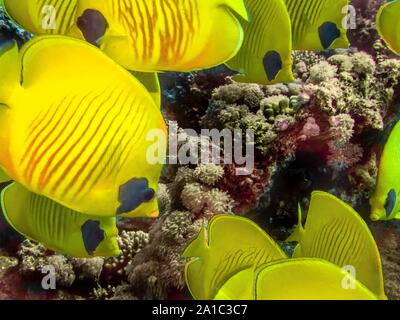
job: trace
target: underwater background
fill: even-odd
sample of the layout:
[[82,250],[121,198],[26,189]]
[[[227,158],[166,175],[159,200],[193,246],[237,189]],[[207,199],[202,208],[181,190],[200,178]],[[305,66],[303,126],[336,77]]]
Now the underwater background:
[[[295,81],[289,84],[264,85],[236,83],[230,79],[234,73],[225,67],[190,73],[164,73],[160,75],[162,87],[162,111],[166,120],[175,121],[180,129],[191,128],[199,132],[203,129],[252,129],[255,133],[255,171],[249,176],[237,176],[235,165],[168,165],[164,169],[158,194],[161,215],[157,220],[141,218],[120,220],[118,241],[122,254],[116,258],[74,258],[56,254],[39,244],[24,239],[0,219],[0,299],[190,299],[183,273],[186,260],[181,257],[183,250],[197,236],[204,221],[220,213],[232,213],[252,219],[279,243],[288,255],[294,248],[283,241],[291,234],[297,222],[297,203],[307,209],[312,190],[321,190],[333,194],[351,205],[367,222],[373,233],[381,255],[386,293],[389,299],[400,300],[400,225],[397,220],[372,222],[368,217],[370,213],[369,200],[375,188],[380,157],[386,140],[395,123],[399,120],[400,92],[400,60],[386,47],[374,27],[376,13],[384,0],[354,0],[350,2],[357,10],[356,29],[347,31],[352,47],[348,50],[329,50],[322,53],[298,51],[293,52]],[[20,45],[29,40],[31,35],[11,23],[0,10],[0,39],[15,38]],[[52,265],[56,268],[57,290],[42,290],[42,266]],[[191,143],[200,144],[198,139],[187,136]]]

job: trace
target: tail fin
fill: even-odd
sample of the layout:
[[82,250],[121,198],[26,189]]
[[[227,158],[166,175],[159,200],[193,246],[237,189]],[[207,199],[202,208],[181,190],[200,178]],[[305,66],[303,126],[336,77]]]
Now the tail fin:
[[20,72],[19,55],[18,46],[15,40],[8,40],[0,44],[0,76],[2,80],[0,87],[0,103],[4,104],[9,105],[12,94],[16,87],[18,86],[20,78]]
[[303,211],[301,206],[299,202],[298,207],[298,224],[295,228],[292,234],[286,240],[286,242],[300,242],[301,237],[304,232],[304,227],[303,229],[302,221]]
[[222,5],[227,7],[231,9],[237,14],[241,17],[246,21],[250,21],[251,20],[251,16],[249,11],[244,0],[220,0],[221,4]]

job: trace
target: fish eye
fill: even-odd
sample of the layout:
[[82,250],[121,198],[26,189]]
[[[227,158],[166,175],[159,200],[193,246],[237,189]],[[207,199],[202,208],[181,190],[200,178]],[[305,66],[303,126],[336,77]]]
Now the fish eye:
[[397,197],[396,193],[394,189],[391,189],[388,194],[386,200],[384,207],[385,209],[387,219],[388,218],[390,217],[395,207],[396,203]]

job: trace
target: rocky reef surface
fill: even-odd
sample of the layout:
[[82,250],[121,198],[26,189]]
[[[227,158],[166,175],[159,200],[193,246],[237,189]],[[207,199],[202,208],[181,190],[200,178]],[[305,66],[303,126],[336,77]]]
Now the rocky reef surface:
[[[368,200],[375,187],[380,155],[387,136],[398,117],[400,97],[400,60],[392,55],[379,38],[374,28],[374,19],[378,6],[383,2],[376,0],[353,0],[357,10],[357,28],[348,32],[353,46],[348,50],[337,50],[320,53],[293,52],[295,83],[266,86],[234,83],[231,79],[232,72],[224,67],[192,73],[168,73],[161,76],[163,92],[163,112],[181,138],[180,144],[188,144],[203,147],[201,139],[186,133],[185,129],[190,128],[200,133],[202,129],[250,129],[254,130],[255,170],[249,175],[236,175],[237,164],[169,164],[164,170],[159,189],[160,216],[157,220],[143,219],[119,220],[121,256],[116,258],[80,259],[62,256],[47,250],[41,245],[21,238],[0,221],[0,299],[189,299],[183,276],[184,260],[180,256],[184,248],[197,234],[202,224],[216,214],[229,213],[246,216],[256,221],[290,253],[292,247],[283,242],[296,224],[298,203],[307,208],[311,192],[316,189],[331,192],[350,204],[368,221]],[[400,261],[399,257],[400,223],[394,221],[369,223],[381,251],[387,295],[392,299],[400,299]],[[0,13],[0,35],[4,38],[15,37],[22,43],[31,36],[13,25]],[[53,265],[57,275],[57,290],[42,290],[43,266]],[[223,144],[213,146],[222,152]]]

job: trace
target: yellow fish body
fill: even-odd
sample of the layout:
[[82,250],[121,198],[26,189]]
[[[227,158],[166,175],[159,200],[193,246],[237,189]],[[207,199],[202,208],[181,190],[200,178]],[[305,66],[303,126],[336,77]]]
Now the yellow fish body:
[[400,1],[397,0],[393,1],[389,1],[382,6],[379,11],[376,18],[376,25],[378,32],[382,38],[388,46],[395,54],[400,55]]
[[8,222],[14,229],[27,238],[41,243],[47,248],[62,254],[75,257],[112,256],[118,256],[120,252],[117,240],[118,230],[116,226],[116,218],[106,217],[99,217],[89,216],[69,209],[45,197],[36,194],[29,191],[18,183],[13,183],[5,188],[1,194],[1,202],[3,214]]
[[330,194],[323,192],[317,191],[312,194],[311,202],[304,229],[302,223],[301,210],[299,210],[299,223],[294,233],[287,241],[296,241],[298,243],[293,254],[293,258],[313,258],[322,259],[342,268],[350,265],[355,270],[357,279],[362,283],[380,299],[386,299],[383,282],[382,267],[380,256],[377,246],[373,237],[365,222],[352,207]]
[[233,79],[240,82],[267,84],[282,82],[290,82],[294,80],[292,69],[292,34],[290,17],[283,0],[259,1],[261,0],[248,0],[246,1],[251,17],[251,22],[242,21],[245,36],[243,44],[238,54],[226,63],[229,67],[241,73],[242,74],[233,78]]
[[350,45],[346,35],[347,31],[344,25],[345,17],[343,11],[349,4],[349,0],[284,0],[292,22],[292,28],[293,50],[311,50],[316,51],[339,48],[346,48]]
[[[207,231],[203,228],[198,237],[184,250],[183,257],[190,258],[198,258],[186,264],[185,273],[186,282],[191,293],[195,299],[221,299],[232,296],[234,293],[236,299],[252,299],[254,295],[252,291],[251,282],[253,275],[253,269],[260,265],[274,260],[287,258],[286,256],[276,243],[258,226],[250,220],[241,217],[228,215],[218,215],[211,220],[208,225]],[[249,272],[241,273],[240,281],[232,283],[228,286],[224,286],[225,282],[239,272],[250,268]],[[242,281],[247,278],[247,282]]]
[[400,186],[400,169],[397,160],[397,156],[400,152],[400,120],[392,130],[384,147],[379,166],[377,183],[375,191],[370,200],[371,210],[370,218],[375,221],[378,220],[383,220],[400,219],[400,204],[399,200]]
[[[211,67],[221,64],[233,57],[239,49],[243,40],[243,30],[236,16],[237,15],[248,21],[248,14],[243,0],[153,0],[149,1],[139,0],[110,0],[106,1],[88,0],[59,0],[55,1],[47,0],[3,0],[4,6],[11,17],[22,26],[35,33],[41,34],[48,33],[55,33],[79,37],[97,45],[113,59],[129,70],[146,72],[169,71],[189,71]],[[43,14],[43,6],[54,6],[57,19],[53,25],[54,29],[44,29],[43,26],[49,18]]]
[[303,259],[290,259],[273,262],[267,265],[260,267],[255,276],[255,299],[258,300],[377,300],[377,297],[357,279],[348,279],[353,282],[351,287],[346,287],[346,281],[350,275],[337,266],[331,263],[321,259]]
[[[4,105],[0,107],[0,140],[4,150],[0,156],[0,165],[8,176],[36,194],[47,197],[70,209],[89,215],[113,217],[117,215],[131,216],[156,216],[158,212],[157,200],[155,196],[167,142],[166,127],[160,111],[151,95],[139,81],[96,48],[83,41],[59,36],[42,36],[28,42],[19,53],[15,43],[3,49],[0,55],[0,68],[4,80],[0,87],[0,100]],[[160,161],[149,162],[147,151],[154,144],[146,136],[155,130],[164,133],[158,143],[158,154]]]

